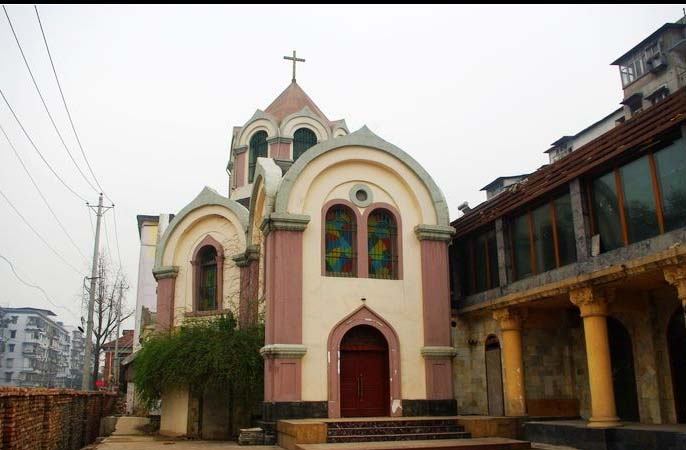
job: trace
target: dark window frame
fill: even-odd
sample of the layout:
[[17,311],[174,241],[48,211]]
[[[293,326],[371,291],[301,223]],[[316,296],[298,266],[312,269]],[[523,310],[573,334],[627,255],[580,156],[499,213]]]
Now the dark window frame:
[[248,183],[252,183],[254,180],[254,176],[258,157],[268,157],[268,145],[267,140],[268,136],[267,132],[263,130],[259,130],[252,135],[249,142]]
[[600,233],[597,222],[594,205],[592,185],[593,181],[609,173],[613,173],[617,192],[617,198],[619,217],[622,230],[622,247],[625,247],[636,242],[640,242],[645,239],[637,240],[632,242],[629,236],[629,232],[625,207],[624,191],[622,187],[622,182],[620,174],[620,169],[644,157],[648,160],[653,197],[658,228],[658,233],[653,237],[661,235],[666,232],[663,200],[655,160],[655,154],[669,147],[680,139],[684,140],[686,146],[686,137],[680,136],[674,136],[673,138],[662,142],[657,146],[650,148],[644,149],[636,154],[630,159],[623,160],[616,162],[611,166],[611,170],[605,170],[587,177],[584,182],[584,186],[587,194],[585,198],[586,205],[589,211],[591,232],[592,236]]
[[317,136],[315,132],[309,128],[305,127],[302,127],[297,129],[294,133],[293,138],[293,146],[292,157],[293,163],[303,154],[310,148],[318,143]]
[[[558,230],[558,219],[555,205],[555,201],[566,195],[571,195],[568,189],[563,191],[557,191],[544,197],[546,201],[540,201],[529,205],[519,214],[510,216],[507,221],[507,238],[509,242],[509,258],[513,281],[517,281],[568,265],[576,261],[578,257],[578,254],[573,261],[563,265],[560,256],[560,238]],[[545,205],[550,216],[553,239],[553,253],[556,266],[548,270],[540,270],[536,256],[534,233],[533,211]],[[521,216],[526,216],[529,234],[529,257],[531,269],[531,274],[520,278],[517,272],[514,237],[513,232],[513,221]]]

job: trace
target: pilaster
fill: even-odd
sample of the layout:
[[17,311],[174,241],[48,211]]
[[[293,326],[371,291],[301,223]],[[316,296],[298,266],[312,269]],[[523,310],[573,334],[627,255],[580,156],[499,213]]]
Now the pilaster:
[[590,249],[590,240],[591,236],[590,217],[586,203],[583,198],[583,193],[580,180],[576,178],[569,183],[569,188],[573,221],[573,227],[576,245],[577,261],[582,261],[586,260],[591,256]]
[[526,408],[526,404],[521,332],[524,315],[522,311],[511,308],[503,308],[493,311],[493,317],[498,323],[501,331],[503,344],[503,360],[505,376],[505,412],[507,416],[523,416],[527,415]]
[[174,319],[174,303],[175,281],[178,274],[179,268],[175,266],[166,266],[153,269],[153,274],[157,282],[157,313],[155,323],[155,331],[165,331],[169,330],[173,327]]

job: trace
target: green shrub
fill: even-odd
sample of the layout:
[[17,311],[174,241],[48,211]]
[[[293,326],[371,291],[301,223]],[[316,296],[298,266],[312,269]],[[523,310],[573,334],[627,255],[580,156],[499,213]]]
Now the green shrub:
[[235,407],[249,409],[262,399],[264,377],[263,360],[259,352],[264,343],[264,328],[262,324],[239,328],[234,315],[230,314],[207,320],[200,320],[184,325],[173,331],[154,334],[145,341],[136,358],[134,380],[139,398],[149,407],[153,407],[160,398],[163,391],[175,388],[189,388],[193,394],[200,395],[216,388],[229,394]]

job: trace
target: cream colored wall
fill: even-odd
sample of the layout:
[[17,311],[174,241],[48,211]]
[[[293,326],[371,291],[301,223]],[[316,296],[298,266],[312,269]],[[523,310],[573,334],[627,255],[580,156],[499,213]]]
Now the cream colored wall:
[[218,206],[206,206],[193,211],[184,218],[182,223],[178,225],[174,233],[169,240],[163,258],[163,265],[168,266],[177,266],[179,270],[175,283],[174,304],[174,324],[179,325],[183,320],[186,312],[193,311],[193,270],[190,262],[198,245],[208,234],[218,241],[223,246],[224,252],[223,289],[223,297],[222,307],[237,311],[239,299],[240,281],[240,270],[231,257],[246,250],[245,235],[235,214],[224,207]]
[[[420,253],[420,244],[414,233],[414,226],[418,224],[436,224],[436,216],[428,190],[414,173],[392,156],[361,147],[350,147],[330,152],[314,160],[304,169],[293,186],[288,209],[290,213],[310,215],[311,220],[303,236],[303,343],[308,349],[302,361],[302,400],[307,401],[327,401],[327,341],[332,328],[345,317],[364,304],[382,316],[396,331],[400,340],[402,397],[406,399],[425,399],[425,382],[424,361],[419,351],[423,344],[422,295]],[[349,200],[349,191],[356,183],[364,183],[372,190],[374,201],[389,203],[399,210],[402,222],[403,280],[325,277],[321,275],[322,259],[322,205],[332,199]]]
[[172,391],[163,393],[161,401],[161,409],[160,434],[166,436],[182,436],[187,434],[188,418],[188,406],[189,404],[188,391],[184,389],[178,389]]

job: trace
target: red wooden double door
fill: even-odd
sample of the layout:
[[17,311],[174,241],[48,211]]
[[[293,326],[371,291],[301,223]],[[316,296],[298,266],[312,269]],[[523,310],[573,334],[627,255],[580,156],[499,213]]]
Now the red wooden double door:
[[389,368],[388,345],[385,338],[375,327],[360,325],[348,331],[342,341],[340,348],[340,382],[341,416],[346,417],[363,417],[388,416],[390,403],[389,382]]

